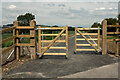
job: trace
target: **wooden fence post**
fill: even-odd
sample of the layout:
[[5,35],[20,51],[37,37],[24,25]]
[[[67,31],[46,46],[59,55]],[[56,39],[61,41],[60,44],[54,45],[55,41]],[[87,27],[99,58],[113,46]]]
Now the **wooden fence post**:
[[[119,41],[116,41],[116,47],[115,56],[119,56]],[[116,32],[120,33],[119,32],[119,27],[116,27]],[[119,39],[119,34],[116,34],[116,39]],[[119,26],[119,23],[115,24],[118,26]]]
[[68,57],[68,26],[66,24],[66,57]]
[[[98,49],[100,49],[100,29],[98,29]],[[100,28],[99,25],[98,28]]]
[[[20,46],[15,46],[15,55],[17,60],[21,59],[20,58]],[[17,44],[20,42],[20,38],[15,38],[15,40],[13,40],[13,44],[17,43],[15,44]],[[16,35],[16,36],[19,35],[19,30],[13,30],[13,35],[17,34]],[[18,27],[19,23],[18,21],[14,21],[13,25],[15,26],[13,27]]]
[[77,48],[76,43],[77,45],[76,37],[77,39],[77,35],[76,26],[75,29],[75,52],[74,53],[78,52],[76,50]]
[[35,33],[36,22],[33,20],[30,21],[30,26],[35,28],[33,29],[35,30],[30,30],[30,35],[34,35],[35,37],[34,38],[30,38],[30,43],[33,44],[35,45],[30,47],[31,55],[31,59],[36,59],[36,53],[37,49],[36,40],[36,31]]
[[[15,51],[15,46],[14,47],[14,57],[16,60],[16,51],[15,53],[16,49]],[[15,30],[14,28],[13,30],[13,36],[15,36],[16,35]],[[16,27],[16,21],[13,22],[13,27]],[[16,36],[13,40],[13,45],[16,45],[15,44],[16,40],[15,42]],[[17,22],[17,24],[18,24],[18,23]]]
[[[41,46],[41,31],[42,30],[38,29],[38,53],[41,53],[41,49],[42,51]],[[43,55],[38,55],[41,57]],[[39,25],[38,28],[41,28]]]
[[102,22],[102,54],[107,54],[107,22],[108,21],[104,20]]

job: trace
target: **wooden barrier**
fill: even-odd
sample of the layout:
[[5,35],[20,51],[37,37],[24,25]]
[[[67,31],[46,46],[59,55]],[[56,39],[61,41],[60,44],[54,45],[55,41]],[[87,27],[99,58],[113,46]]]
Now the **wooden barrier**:
[[[78,51],[94,51],[101,52],[99,51],[100,47],[100,28],[99,27],[97,28],[79,28],[75,27],[75,53]],[[77,46],[91,46],[95,49],[77,49]],[[96,30],[99,32],[95,33],[83,33],[79,30],[85,31],[86,30]],[[77,44],[77,40],[85,40],[90,44]],[[93,35],[99,36],[96,38],[89,38],[89,39],[85,36],[88,35],[88,36],[90,35],[94,36]],[[90,40],[96,40],[97,42],[97,44],[93,44]],[[80,35],[84,38],[77,38],[78,35]],[[97,47],[98,48],[95,47],[96,45]],[[78,33],[77,34],[77,32],[78,32]]]
[[[38,54],[41,59],[42,55],[65,55],[67,59],[68,55],[68,26],[64,27],[42,27],[38,26],[37,30],[38,28]],[[63,30],[58,34],[41,34],[42,29],[43,30]],[[44,53],[49,49],[65,49],[66,51],[66,53]],[[66,43],[66,47],[52,47],[53,43],[55,43],[56,42],[65,42]],[[41,36],[57,36],[52,40],[41,40]],[[61,36],[66,36],[66,39],[64,40],[56,40]],[[43,48],[41,43],[50,43],[48,46],[44,47]],[[62,32],[66,31],[66,33],[65,34]]]
[[[103,48],[102,54],[107,54],[107,42],[110,41],[115,41],[116,43],[116,44],[115,47],[116,45],[115,56],[119,56],[119,41],[120,41],[119,37],[120,33],[119,30],[120,27],[119,23],[116,23],[116,25],[107,25],[107,20],[103,20],[102,25],[102,31],[103,29],[102,34],[102,50]],[[111,27],[116,28],[116,32],[107,32],[107,28],[109,27],[113,28]],[[114,39],[108,39],[107,41],[107,34],[116,35],[116,38]]]
[[[11,37],[9,37],[1,41],[0,40],[0,44],[5,43],[5,42],[13,39],[13,45],[2,51],[2,54],[13,48],[15,52],[14,51],[14,55],[13,53],[15,59],[19,60],[20,58],[20,47],[23,46],[30,46],[31,47],[30,51],[31,49],[31,59],[36,59],[37,46],[36,39],[36,35],[35,31],[36,33],[35,28],[36,24],[34,20],[30,21],[30,26],[19,26],[19,22],[18,21],[14,21],[13,23],[13,27],[4,29],[0,31],[0,33],[2,33],[13,30],[13,36]],[[30,35],[20,35],[20,30],[22,29],[26,29],[30,30]],[[30,43],[20,43],[20,38],[23,37],[30,38]]]

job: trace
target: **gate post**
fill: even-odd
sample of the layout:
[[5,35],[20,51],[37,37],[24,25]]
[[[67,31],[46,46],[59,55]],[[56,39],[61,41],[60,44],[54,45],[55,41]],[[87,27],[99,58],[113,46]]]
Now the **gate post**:
[[[20,46],[15,46],[15,55],[17,60],[21,59],[20,58]],[[13,45],[14,44],[16,43],[17,45],[20,41],[20,39],[19,38],[15,38],[13,41]],[[19,23],[17,20],[13,22],[13,26],[16,27],[20,24]],[[18,30],[13,30],[13,35],[17,34],[16,35],[16,36],[19,35],[19,30],[17,29]]]
[[66,24],[66,57],[68,57],[68,26]]
[[100,27],[98,25],[99,30],[98,28],[98,49],[100,49]]
[[[115,56],[119,56],[119,41],[116,41],[116,49]],[[116,27],[116,33],[119,33],[119,27]],[[116,39],[119,39],[119,34],[116,34]],[[119,26],[119,23],[116,23],[117,26]]]
[[77,33],[76,28],[78,27],[75,27],[75,53],[74,51],[75,55],[77,51],[76,52],[77,46],[76,47],[77,42],[76,40],[77,36]]
[[102,22],[102,54],[107,54],[107,22],[108,21],[104,20]]
[[35,30],[30,30],[30,35],[34,35],[34,38],[30,38],[30,43],[33,44],[35,45],[30,47],[31,55],[31,59],[36,59],[36,53],[37,49],[36,40],[36,31],[35,33],[36,22],[33,20],[30,21],[30,26],[35,28],[33,29]]
[[[41,53],[41,49],[42,51],[41,46],[41,31],[42,30],[38,29],[38,53],[42,54]],[[41,28],[39,25],[38,28]],[[42,55],[39,55],[40,58]]]

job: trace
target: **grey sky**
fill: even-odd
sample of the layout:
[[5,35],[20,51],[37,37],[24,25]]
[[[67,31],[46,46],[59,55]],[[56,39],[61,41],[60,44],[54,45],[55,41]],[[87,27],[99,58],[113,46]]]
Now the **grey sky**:
[[[45,24],[52,25],[56,24],[61,25],[69,25],[78,26],[89,27],[95,22],[101,22],[103,19],[111,17],[117,17],[118,13],[118,0],[114,0],[117,2],[112,2],[113,0],[105,0],[108,2],[101,2],[104,0],[97,0],[93,2],[92,1],[94,0],[86,0],[86,2],[64,2],[65,0],[62,2],[7,2],[7,0],[6,1],[5,3],[5,0],[2,4],[2,20],[3,24],[6,24],[11,23],[15,20],[18,15],[25,14],[27,12],[33,13],[36,17],[36,20],[37,24]],[[72,1],[73,0],[66,0],[68,1]],[[34,0],[30,0],[28,1],[32,1]],[[33,1],[37,1],[39,0],[35,0]],[[13,1],[15,0],[10,0]],[[77,1],[79,0],[75,0]]]

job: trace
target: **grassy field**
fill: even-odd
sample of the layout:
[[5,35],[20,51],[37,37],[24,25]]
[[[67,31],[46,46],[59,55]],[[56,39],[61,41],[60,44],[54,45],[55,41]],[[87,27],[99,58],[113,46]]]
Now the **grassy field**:
[[[8,47],[12,45],[13,43],[13,41],[11,40],[7,41],[5,43],[1,44],[0,45],[2,47]],[[12,33],[4,33],[6,34],[2,34],[2,39],[1,40],[5,39],[9,37],[12,37]],[[30,39],[28,38],[24,38],[23,41],[22,39],[20,43],[30,43]],[[51,37],[53,36],[44,36],[43,39],[46,40],[50,40],[55,38],[55,36]],[[68,31],[68,35],[74,35],[74,31]],[[54,31],[52,32],[53,34],[57,34],[61,31]],[[36,33],[37,37],[37,42],[38,40],[38,33]],[[47,34],[49,32],[44,32],[44,34]],[[51,34],[51,32],[49,33]],[[28,35],[27,33],[26,35]]]

